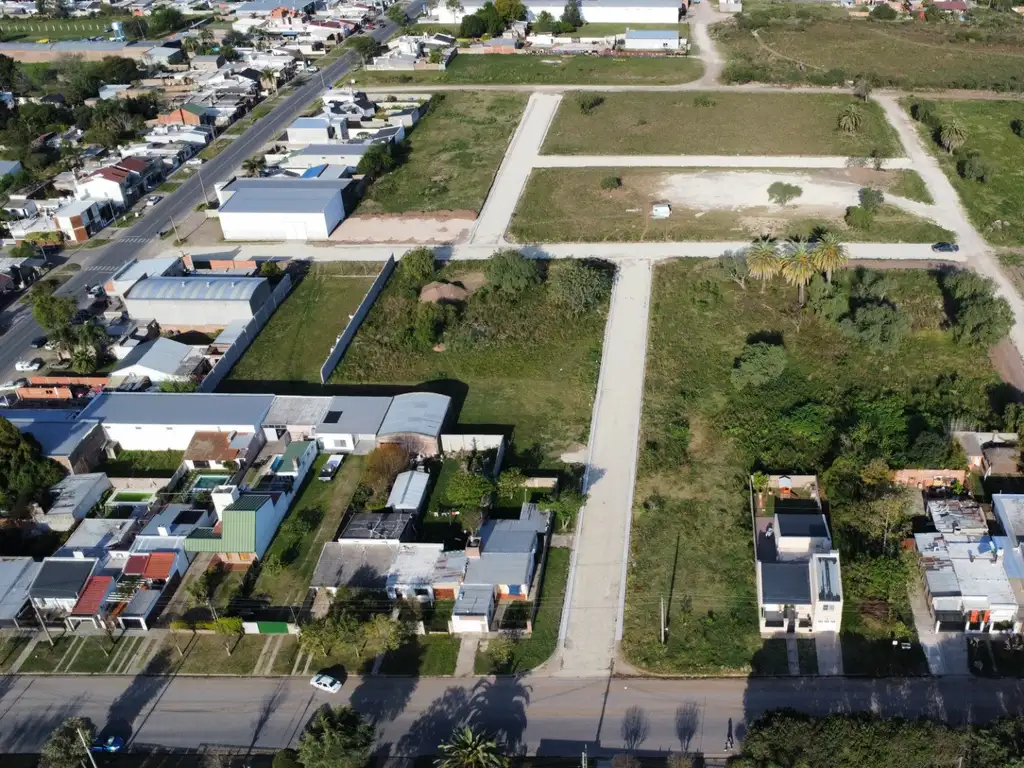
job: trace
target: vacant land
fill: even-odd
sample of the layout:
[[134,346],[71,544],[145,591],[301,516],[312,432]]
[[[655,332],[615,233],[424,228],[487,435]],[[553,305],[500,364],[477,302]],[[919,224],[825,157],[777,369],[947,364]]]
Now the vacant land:
[[527,98],[525,94],[482,93],[451,93],[435,97],[431,111],[409,134],[408,146],[409,156],[400,167],[375,182],[358,208],[359,214],[396,213],[415,211],[461,210],[478,211],[482,206],[509,142],[523,112]]
[[[1001,245],[1024,245],[1024,139],[1014,133],[1012,126],[1024,117],[1024,104],[1011,101],[935,101],[933,109],[941,122],[958,120],[966,133],[966,142],[958,152],[951,154],[940,146],[929,127],[917,122],[923,141],[934,154],[959,195],[973,223],[990,242]],[[959,170],[964,160],[975,152],[980,153],[987,167],[984,181],[969,180],[961,177]],[[907,109],[920,100],[908,100],[903,103]]]
[[400,72],[360,71],[353,76],[358,86],[397,85],[414,83],[471,84],[537,84],[570,85],[579,84],[644,85],[675,84],[697,80],[704,70],[697,57],[651,57],[647,58],[602,56],[552,56],[511,54],[477,55],[464,54],[457,56],[444,72]]
[[[660,93],[604,93],[599,105],[581,109],[581,100],[594,99],[594,94],[566,94],[549,130],[542,151],[546,154],[599,154],[820,155],[869,156],[873,151],[885,157],[903,154],[896,136],[877,104],[859,102],[849,95],[777,93]],[[851,105],[856,105],[862,118],[859,130],[852,135],[837,129],[838,114]]]
[[[684,261],[658,265],[654,280],[644,406],[623,644],[624,655],[634,664],[653,671],[702,674],[776,667],[759,637],[747,479],[752,468],[819,473],[830,502],[831,523],[843,560],[844,599],[843,644],[849,673],[876,674],[916,672],[921,655],[916,648],[892,660],[890,635],[913,640],[906,588],[910,572],[889,537],[887,555],[880,555],[884,542],[863,532],[872,508],[850,498],[847,483],[859,484],[859,462],[882,455],[895,466],[930,460],[914,447],[932,441],[939,452],[951,449],[941,433],[943,420],[969,411],[978,423],[997,424],[990,398],[1001,386],[983,348],[958,345],[951,339],[942,291],[935,274],[924,270],[838,273],[835,282],[886,297],[909,322],[909,335],[891,347],[868,346],[810,309],[797,309],[796,290],[775,279],[763,293],[749,281],[743,290],[713,261]],[[778,378],[768,384],[738,389],[731,377],[738,357],[751,338],[784,345],[787,365]],[[668,603],[668,643],[662,647],[657,636],[660,596]],[[956,398],[941,397],[949,382],[956,382]],[[883,427],[883,412],[898,416]],[[886,432],[885,445],[876,442]]]
[[[480,424],[514,426],[516,443],[524,449],[536,444],[543,452],[560,451],[587,438],[599,364],[607,306],[576,316],[550,297],[547,283],[532,287],[515,297],[492,290],[473,296],[453,317],[443,336],[443,352],[416,342],[412,326],[416,301],[403,296],[395,279],[380,296],[329,383],[334,384],[404,384],[452,395],[462,425]],[[484,281],[481,272],[470,273],[465,262],[448,265],[437,275],[441,279],[479,284]],[[549,271],[564,269],[563,264],[551,263]]]
[[321,482],[316,477],[328,457],[325,453],[318,459],[309,473],[306,485],[279,528],[266,553],[253,589],[253,599],[267,602],[271,606],[283,606],[301,604],[306,596],[310,582],[324,544],[335,539],[343,517],[358,483],[362,470],[363,456],[348,456],[332,482]]
[[245,389],[236,382],[246,381],[319,383],[321,368],[338,336],[347,324],[349,316],[358,306],[380,268],[380,263],[358,263],[335,262],[314,265],[277,310],[249,348],[231,371],[222,389]]
[[454,674],[460,646],[460,638],[456,636],[437,634],[413,637],[396,650],[386,654],[381,666],[380,673],[390,675],[432,676]]
[[116,459],[105,459],[94,471],[106,473],[109,477],[171,477],[182,463],[183,451],[176,451],[170,450],[156,451],[123,450],[118,454]]
[[731,21],[711,28],[728,62],[723,75],[727,83],[750,81],[842,85],[865,74],[878,86],[909,88],[957,88],[1014,91],[1024,89],[1024,23],[1012,13],[991,13],[979,8],[971,10],[972,21],[966,24],[917,21],[879,22],[849,18],[843,10],[799,4],[758,4]]
[[[956,239],[953,232],[887,204],[880,209],[869,228],[853,229],[844,222],[844,205],[795,205],[734,208],[730,205],[687,208],[666,190],[678,190],[688,178],[694,178],[702,171],[646,169],[534,169],[512,220],[508,235],[521,243],[678,241],[691,240],[746,240],[766,235],[781,237],[805,237],[822,228],[838,232],[844,239],[861,242],[933,242]],[[673,204],[670,217],[656,221],[649,216],[653,203],[667,200]],[[602,181],[609,177],[619,178],[621,186],[610,190],[602,187]],[[856,204],[856,186],[849,187],[849,205]],[[729,182],[717,185],[726,193],[734,188]],[[769,172],[762,187],[765,191],[773,177]],[[808,204],[817,200],[816,196],[808,194]],[[829,179],[830,172],[814,175]]]

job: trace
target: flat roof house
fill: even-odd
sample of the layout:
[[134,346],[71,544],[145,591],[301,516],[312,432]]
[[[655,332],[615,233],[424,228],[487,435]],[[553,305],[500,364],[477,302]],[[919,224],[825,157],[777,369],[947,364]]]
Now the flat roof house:
[[203,377],[210,367],[203,353],[198,349],[164,337],[137,345],[116,365],[110,375],[115,385],[122,380],[147,378],[154,383],[169,381],[174,382],[197,381]]
[[399,547],[394,561],[386,573],[386,592],[391,599],[402,599],[420,602],[431,602],[437,599],[454,599],[464,580],[468,559],[464,551],[444,551],[443,544],[431,543],[402,543]]
[[841,625],[843,598],[839,552],[834,549],[827,520],[821,511],[820,494],[816,476],[769,476],[767,486],[754,494],[754,532],[756,580],[759,606],[759,628],[762,635],[829,632],[838,632]]
[[225,240],[325,240],[346,216],[343,192],[352,182],[348,179],[292,178],[273,177],[261,179],[238,179],[217,194],[226,198],[217,211]]
[[0,628],[34,628],[37,624],[32,608],[29,594],[31,586],[43,564],[30,557],[1,557],[0,562]]
[[397,540],[372,540],[351,539],[327,542],[323,545],[309,588],[316,592],[323,590],[332,597],[341,588],[384,592],[386,588],[388,572],[394,562],[401,545]]
[[30,418],[10,418],[11,423],[18,428],[21,433],[31,435],[39,444],[43,455],[57,462],[72,474],[87,473],[98,464],[102,457],[102,449],[107,440],[105,433],[96,421],[85,420],[77,421],[49,421],[35,420],[34,412]]
[[47,490],[48,500],[48,507],[44,509],[38,505],[33,505],[32,516],[37,528],[52,531],[70,531],[78,521],[84,519],[92,508],[99,504],[105,494],[113,488],[105,473],[89,473],[91,474],[69,475]]
[[257,455],[266,442],[262,432],[247,432],[199,431],[194,434],[183,456],[183,461],[189,469],[230,469],[233,464],[235,469],[248,465]]
[[331,399],[321,421],[316,427],[317,440],[325,452],[367,454],[374,448],[383,422],[393,401],[392,397],[352,397],[338,396]]
[[96,558],[58,557],[50,557],[43,560],[29,591],[30,598],[39,613],[62,620],[73,609],[81,594],[97,563]]
[[123,300],[130,316],[153,319],[165,329],[180,329],[219,330],[235,320],[249,320],[266,304],[271,292],[268,281],[264,278],[215,275],[181,277],[150,277],[138,282],[128,291]]
[[681,42],[678,30],[662,29],[664,30],[627,30],[624,37],[623,49],[627,51],[671,51],[678,50],[686,44],[685,39]]

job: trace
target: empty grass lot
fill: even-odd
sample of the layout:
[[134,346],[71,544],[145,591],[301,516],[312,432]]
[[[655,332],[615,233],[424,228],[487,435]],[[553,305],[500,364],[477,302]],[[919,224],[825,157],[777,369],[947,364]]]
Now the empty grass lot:
[[[190,634],[186,632],[175,632],[168,635],[159,651],[154,655],[144,671],[145,674],[250,675],[255,670],[256,662],[265,643],[272,641],[273,636],[257,635],[246,635],[239,638],[210,634]],[[185,656],[180,656],[174,640]],[[230,656],[225,647],[231,648]]]
[[400,213],[412,211],[463,210],[480,211],[512,135],[525,108],[527,95],[490,92],[450,93],[435,97],[431,112],[410,132],[408,142],[409,156],[399,168],[374,182],[358,209],[359,214]]
[[4,673],[9,671],[31,639],[31,635],[20,634],[6,634],[0,638],[0,673]]
[[[580,108],[577,93],[566,94],[546,136],[542,153],[560,155],[586,154],[789,155],[828,155],[869,156],[873,149],[888,157],[902,154],[897,138],[876,103],[861,104],[862,124],[858,133],[852,136],[837,130],[838,114],[855,99],[849,95],[778,93],[661,93],[603,93],[603,102],[585,115]],[[701,107],[702,99],[710,99],[711,105]]]
[[[771,648],[760,654],[750,511],[746,483],[753,461],[739,442],[749,435],[736,426],[756,424],[760,415],[785,412],[789,398],[810,398],[839,407],[880,392],[909,393],[934,384],[941,375],[957,383],[958,397],[988,409],[989,395],[1000,384],[984,349],[956,345],[947,329],[943,297],[934,274],[923,270],[885,271],[893,283],[888,297],[910,319],[913,332],[898,345],[885,351],[858,343],[806,311],[796,315],[796,290],[775,279],[764,293],[751,284],[744,292],[712,261],[684,260],[658,265],[654,274],[644,402],[622,651],[631,663],[655,672],[704,674],[751,671],[756,660],[776,669]],[[847,673],[883,674],[892,669],[887,658],[872,666],[862,650],[873,648],[876,656],[900,620],[912,628],[904,588],[890,600],[866,599],[861,581],[847,571],[849,538],[838,541],[844,561],[844,657],[857,665]],[[736,360],[750,335],[770,336],[777,333],[787,352],[786,378],[754,395],[739,396],[729,377]],[[659,601],[663,595],[668,603],[668,643],[663,646],[658,639]],[[682,459],[669,461],[659,451],[682,440]],[[917,652],[905,652],[905,671],[916,671]],[[832,508],[832,522],[841,532],[846,524],[838,507]]]
[[115,459],[105,459],[95,471],[105,473],[111,477],[171,477],[182,463],[183,451],[156,451],[122,450]]
[[456,636],[436,634],[416,636],[396,650],[386,654],[380,670],[380,674],[397,675],[424,676],[450,675],[454,674],[460,646],[460,638]]
[[958,88],[1018,91],[1024,88],[1024,22],[1012,13],[992,13],[980,8],[972,9],[972,21],[966,24],[916,21],[879,22],[850,18],[841,9],[790,4],[746,4],[742,17],[710,28],[728,62],[723,74],[725,82],[746,82],[751,81],[840,85],[861,75],[869,75],[877,86],[912,88]]
[[[931,222],[889,205],[882,206],[869,229],[854,229],[847,226],[839,209],[834,216],[802,214],[799,206],[699,211],[673,205],[669,219],[653,220],[649,215],[653,202],[664,199],[661,188],[667,176],[700,171],[648,169],[557,169],[534,169],[519,201],[508,231],[509,237],[521,243],[582,242],[616,242],[710,240],[749,240],[763,235],[805,237],[822,227],[836,231],[846,240],[862,242],[932,242],[956,240],[953,233]],[[601,180],[608,176],[618,176],[622,186],[613,190],[602,189]]]
[[65,657],[78,637],[66,634],[62,635],[56,635],[51,631],[53,638],[53,647],[44,639],[36,643],[31,652],[19,669],[19,673],[49,673],[54,672],[59,664],[63,661],[67,664]]
[[[544,453],[557,452],[587,439],[596,384],[607,306],[575,318],[549,297],[547,285],[541,284],[511,299],[495,292],[471,297],[459,319],[446,330],[444,352],[396,338],[402,322],[410,322],[397,285],[393,280],[378,299],[331,379],[329,384],[397,384],[418,386],[453,396],[461,425],[486,424],[514,427],[516,444],[523,449],[536,444]],[[440,279],[470,281],[480,276],[469,263],[457,262],[442,269]],[[554,262],[547,267],[552,271],[564,267]]]
[[[999,245],[1024,245],[1024,141],[1010,130],[1012,121],[1024,118],[1024,104],[1011,101],[943,101],[935,102],[937,113],[943,121],[957,118],[963,125],[968,138],[962,152],[980,151],[987,163],[988,173],[984,182],[964,180],[957,172],[957,155],[951,155],[935,142],[928,127],[916,122],[923,141],[937,159],[959,195],[973,223],[990,242]],[[914,100],[906,99],[904,105],[908,110]]]
[[314,265],[280,306],[249,348],[231,371],[221,389],[245,389],[236,382],[247,381],[320,383],[320,369],[337,337],[347,324],[349,316],[358,306],[380,268],[380,263],[358,263],[334,262]]
[[659,85],[685,83],[698,79],[704,70],[701,62],[694,56],[660,57],[552,56],[517,54],[491,54],[487,55],[459,54],[444,72],[402,72],[360,71],[353,76],[359,86],[377,85],[426,84],[540,84],[563,85],[585,84],[630,85]]
[[624,35],[627,30],[677,30],[681,38],[685,39],[689,38],[689,25],[685,23],[675,25],[667,24],[647,24],[643,23],[633,24],[605,23],[586,23],[574,32],[562,34],[558,37],[574,38],[597,37],[616,35]]
[[275,556],[283,568],[277,572],[260,571],[252,594],[266,599],[274,606],[301,604],[305,596],[324,543],[335,539],[346,509],[357,486],[362,469],[363,457],[351,455],[346,458],[332,482],[322,482],[316,477],[327,458],[326,453],[318,458],[309,474],[310,479],[286,517],[268,548],[264,561]]

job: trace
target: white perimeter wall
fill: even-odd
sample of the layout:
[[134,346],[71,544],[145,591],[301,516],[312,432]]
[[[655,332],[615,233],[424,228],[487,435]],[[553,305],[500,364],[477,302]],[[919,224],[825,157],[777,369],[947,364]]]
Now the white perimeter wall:
[[219,214],[224,240],[326,240],[331,232],[345,217],[340,190],[323,213],[308,213],[304,214],[290,213],[241,213],[223,212]]
[[125,450],[146,450],[150,451],[171,450],[185,450],[196,431],[253,432],[258,428],[252,424],[232,425],[215,425],[205,424],[183,425],[144,425],[140,426],[104,423],[103,427],[109,439],[117,442]]

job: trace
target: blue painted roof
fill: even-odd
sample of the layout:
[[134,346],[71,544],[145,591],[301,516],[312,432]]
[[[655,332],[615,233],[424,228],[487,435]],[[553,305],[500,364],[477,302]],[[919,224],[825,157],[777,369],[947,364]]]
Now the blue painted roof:
[[301,178],[316,178],[328,167],[326,163],[321,165],[315,166],[308,169],[302,173]]

